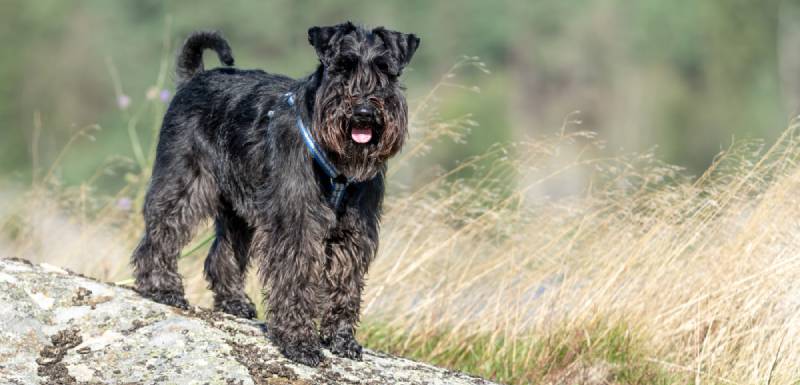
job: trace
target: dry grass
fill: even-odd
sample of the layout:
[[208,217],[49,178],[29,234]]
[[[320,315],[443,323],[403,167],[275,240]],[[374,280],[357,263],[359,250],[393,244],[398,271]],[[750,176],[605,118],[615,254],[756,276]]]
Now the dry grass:
[[[392,193],[387,199],[380,254],[372,268],[365,297],[362,336],[369,345],[513,383],[632,383],[800,384],[800,205],[797,192],[800,188],[798,125],[795,121],[773,145],[742,142],[722,153],[704,175],[693,179],[645,154],[607,158],[597,157],[601,144],[590,133],[571,133],[568,126],[556,135],[504,147],[498,145],[482,156],[468,160],[416,187],[402,187],[403,175],[413,172],[413,160],[441,139],[461,139],[472,123],[468,116],[444,120],[436,111],[436,96],[457,85],[450,83],[458,67],[482,65],[466,57],[426,96],[416,101],[412,122],[414,137],[405,154],[393,164]],[[137,164],[152,158],[152,153],[138,148],[136,162],[115,161],[100,168],[98,176],[78,186],[60,186],[56,172],[41,171],[30,188],[1,188],[6,206],[0,208],[0,252],[61,265],[109,281],[129,279],[128,257],[142,226],[138,212],[149,170]],[[204,247],[191,248],[181,263],[191,301],[208,305],[210,296],[201,275]],[[578,171],[591,181],[582,194],[556,199],[537,197],[537,190],[559,176]],[[118,192],[108,195],[95,192],[95,183],[110,171],[126,173],[126,183]],[[139,109],[160,114],[157,100]],[[551,161],[566,153],[575,155],[569,163]],[[247,283],[252,296],[260,296],[256,281]],[[205,235],[196,238],[202,247]]]

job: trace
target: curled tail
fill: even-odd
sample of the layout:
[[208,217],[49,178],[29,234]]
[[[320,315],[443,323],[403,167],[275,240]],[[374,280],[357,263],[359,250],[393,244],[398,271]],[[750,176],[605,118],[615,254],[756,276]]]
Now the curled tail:
[[211,31],[198,31],[192,33],[185,41],[179,53],[176,66],[177,86],[179,87],[189,81],[194,76],[203,71],[203,58],[202,54],[205,49],[213,49],[217,54],[221,62],[227,66],[232,66],[234,62],[231,49],[229,45],[219,32]]

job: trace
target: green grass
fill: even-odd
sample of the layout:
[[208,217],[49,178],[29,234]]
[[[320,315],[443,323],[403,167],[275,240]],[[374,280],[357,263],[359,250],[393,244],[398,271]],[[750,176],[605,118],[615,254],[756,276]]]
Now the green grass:
[[635,334],[635,329],[624,323],[594,323],[581,328],[557,330],[545,335],[524,335],[511,338],[499,337],[486,333],[453,332],[434,330],[411,334],[382,322],[364,321],[359,330],[359,337],[366,347],[457,370],[509,384],[548,383],[573,383],[598,384],[613,383],[647,385],[674,384],[679,379],[660,366],[646,359],[653,353],[647,349],[646,340]]

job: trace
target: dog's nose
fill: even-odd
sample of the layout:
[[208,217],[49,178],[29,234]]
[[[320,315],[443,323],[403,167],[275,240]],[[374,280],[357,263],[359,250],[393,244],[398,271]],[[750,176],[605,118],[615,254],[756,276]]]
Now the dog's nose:
[[374,120],[376,115],[376,111],[375,107],[368,103],[357,105],[353,112],[354,118],[361,120]]

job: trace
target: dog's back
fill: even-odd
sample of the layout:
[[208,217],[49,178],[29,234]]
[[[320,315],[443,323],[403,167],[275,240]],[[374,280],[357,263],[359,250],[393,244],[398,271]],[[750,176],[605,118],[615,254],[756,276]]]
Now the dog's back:
[[[206,175],[196,180],[214,181],[212,185],[202,184],[210,199],[222,199],[232,204],[240,212],[254,210],[245,195],[252,194],[264,176],[262,168],[268,168],[270,151],[264,144],[269,124],[269,112],[280,100],[280,96],[297,83],[296,79],[255,69],[244,70],[232,67],[234,59],[229,44],[216,32],[196,32],[188,38],[179,52],[176,68],[177,90],[165,114],[158,140],[157,155],[153,173],[154,179],[168,179],[185,175]],[[206,49],[215,50],[224,66],[204,71],[202,52]],[[203,206],[213,206],[217,204],[204,202]]]
[[[184,43],[178,55],[176,66],[176,102],[172,105],[189,104],[189,108],[204,107],[214,108],[216,113],[229,110],[232,105],[220,106],[219,102],[232,102],[237,104],[258,98],[262,94],[288,89],[296,80],[282,75],[271,74],[261,70],[245,70],[233,68],[234,62],[232,51],[228,43],[219,32],[211,31],[199,31],[191,34]],[[224,67],[216,68],[206,71],[203,62],[203,52],[206,48],[215,51]],[[198,104],[191,103],[196,97]],[[215,100],[217,105],[207,103]]]
[[[224,147],[229,147],[264,129],[266,112],[277,102],[276,96],[286,92],[297,80],[281,75],[269,73],[257,69],[245,70],[232,67],[234,63],[232,51],[226,40],[217,32],[200,31],[190,35],[179,52],[176,67],[176,93],[165,115],[159,139],[159,146],[171,146],[180,145],[187,140],[203,140],[220,144]],[[202,53],[207,49],[214,50],[224,66],[208,70],[204,69]],[[193,151],[207,146],[191,146]],[[230,151],[235,155],[241,151]]]

